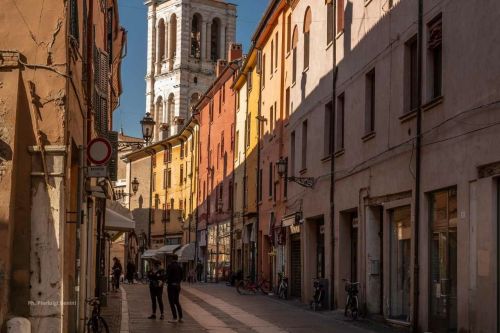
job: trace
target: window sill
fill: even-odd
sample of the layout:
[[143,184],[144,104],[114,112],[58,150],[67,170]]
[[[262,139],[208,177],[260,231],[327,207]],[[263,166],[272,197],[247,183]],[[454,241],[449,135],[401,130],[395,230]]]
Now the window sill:
[[285,59],[288,59],[291,53],[289,49],[286,54]]
[[309,66],[305,67],[307,68],[304,68],[302,73],[305,74],[309,71]]
[[292,88],[296,85],[296,81],[294,81],[293,83],[292,81],[291,88]]
[[338,31],[335,38],[337,39],[341,37],[344,33],[344,29],[343,29],[339,31]]
[[336,157],[336,158],[341,156],[344,155],[345,151],[345,150],[343,147],[342,149],[335,152],[334,157]]
[[376,136],[376,132],[374,131],[372,131],[368,133],[363,136],[362,139],[363,142],[367,142],[368,141]]
[[329,42],[328,43],[325,49],[327,52],[333,45],[333,40]]
[[331,160],[331,155],[327,155],[320,160],[323,164],[324,163],[327,162]]
[[373,1],[371,0],[365,0],[364,5],[366,7]]
[[417,111],[415,108],[414,110],[407,112],[401,116],[399,118],[400,122],[403,123],[409,121],[415,117],[416,117]]
[[299,173],[300,175],[304,175],[307,171],[307,168],[304,168],[300,170]]
[[431,100],[423,105],[422,106],[422,111],[425,111],[423,112],[430,110],[439,105],[443,103],[444,98],[441,94],[441,96],[436,97]]

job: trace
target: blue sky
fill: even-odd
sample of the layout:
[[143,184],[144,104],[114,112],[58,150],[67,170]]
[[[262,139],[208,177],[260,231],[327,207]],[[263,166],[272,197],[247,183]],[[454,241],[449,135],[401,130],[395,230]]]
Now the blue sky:
[[[122,126],[125,134],[140,137],[142,136],[139,121],[143,117],[145,110],[145,82],[146,66],[147,16],[147,10],[142,0],[118,0],[119,6],[121,24],[128,32],[128,40],[127,55],[122,64],[122,76],[123,92],[120,102],[120,106],[113,114],[113,122],[115,130],[119,130]],[[230,2],[237,4],[237,41],[243,44],[245,50],[248,50],[250,39],[268,3],[268,0],[234,0]]]

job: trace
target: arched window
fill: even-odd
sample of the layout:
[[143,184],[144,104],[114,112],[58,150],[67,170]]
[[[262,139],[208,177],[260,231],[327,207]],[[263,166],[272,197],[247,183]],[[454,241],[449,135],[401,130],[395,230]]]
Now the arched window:
[[159,124],[163,122],[164,115],[163,114],[163,101],[162,96],[159,96],[157,99],[155,107],[154,121],[155,119],[156,124],[161,125]]
[[202,20],[200,14],[195,14],[192,19],[191,30],[191,56],[197,58],[198,60],[201,56],[201,28]]
[[308,68],[309,66],[310,52],[310,35],[311,19],[312,21],[310,8],[309,6],[306,10],[304,18],[304,25],[303,29],[304,37],[304,69]]
[[167,119],[167,123],[170,125],[172,125],[174,117],[175,111],[175,102],[174,95],[175,94],[171,93],[168,98],[167,104],[168,112]]
[[297,26],[295,26],[293,31],[292,44],[292,56],[293,60],[292,75],[292,83],[296,82],[297,62],[297,55],[298,35],[298,30]]
[[169,58],[173,60],[176,56],[176,50],[177,42],[176,44],[177,32],[177,21],[176,14],[172,14],[171,18],[170,19],[170,25],[169,29],[170,37],[169,36],[170,43]]
[[210,59],[213,61],[217,61],[219,57],[218,55],[220,54],[219,50],[220,46],[219,44],[220,36],[220,21],[218,18],[214,18],[212,22],[211,29],[211,37],[210,48],[211,52],[210,55]]
[[160,62],[165,59],[165,24],[163,19],[160,19],[158,25],[158,57],[157,61]]

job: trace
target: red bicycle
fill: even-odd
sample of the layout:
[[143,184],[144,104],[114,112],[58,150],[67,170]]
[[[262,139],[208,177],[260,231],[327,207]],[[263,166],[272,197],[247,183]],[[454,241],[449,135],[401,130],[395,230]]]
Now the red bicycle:
[[249,277],[245,278],[247,279],[241,280],[237,283],[236,288],[237,292],[242,295],[245,294],[256,294],[258,290],[259,291],[266,295],[270,293],[271,289],[271,285],[269,281],[263,278],[260,278],[258,282],[256,283]]

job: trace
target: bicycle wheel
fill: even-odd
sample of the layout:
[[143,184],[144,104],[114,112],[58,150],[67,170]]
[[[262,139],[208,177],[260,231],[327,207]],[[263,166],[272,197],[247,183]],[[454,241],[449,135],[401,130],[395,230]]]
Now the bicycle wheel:
[[358,305],[358,301],[357,297],[354,297],[352,303],[353,303],[351,309],[351,314],[352,320],[357,320],[359,314]]
[[239,281],[236,286],[237,293],[238,292],[241,296],[243,293],[243,289],[244,291],[245,287],[244,281]]
[[262,281],[259,287],[260,290],[263,294],[268,295],[271,289],[270,282],[266,280],[265,280],[263,281]]
[[87,332],[90,333],[109,333],[109,328],[106,322],[103,317],[99,316],[92,318],[88,321],[87,326]]
[[345,307],[344,314],[345,317],[348,317],[348,314],[350,306],[350,297],[348,296]]

